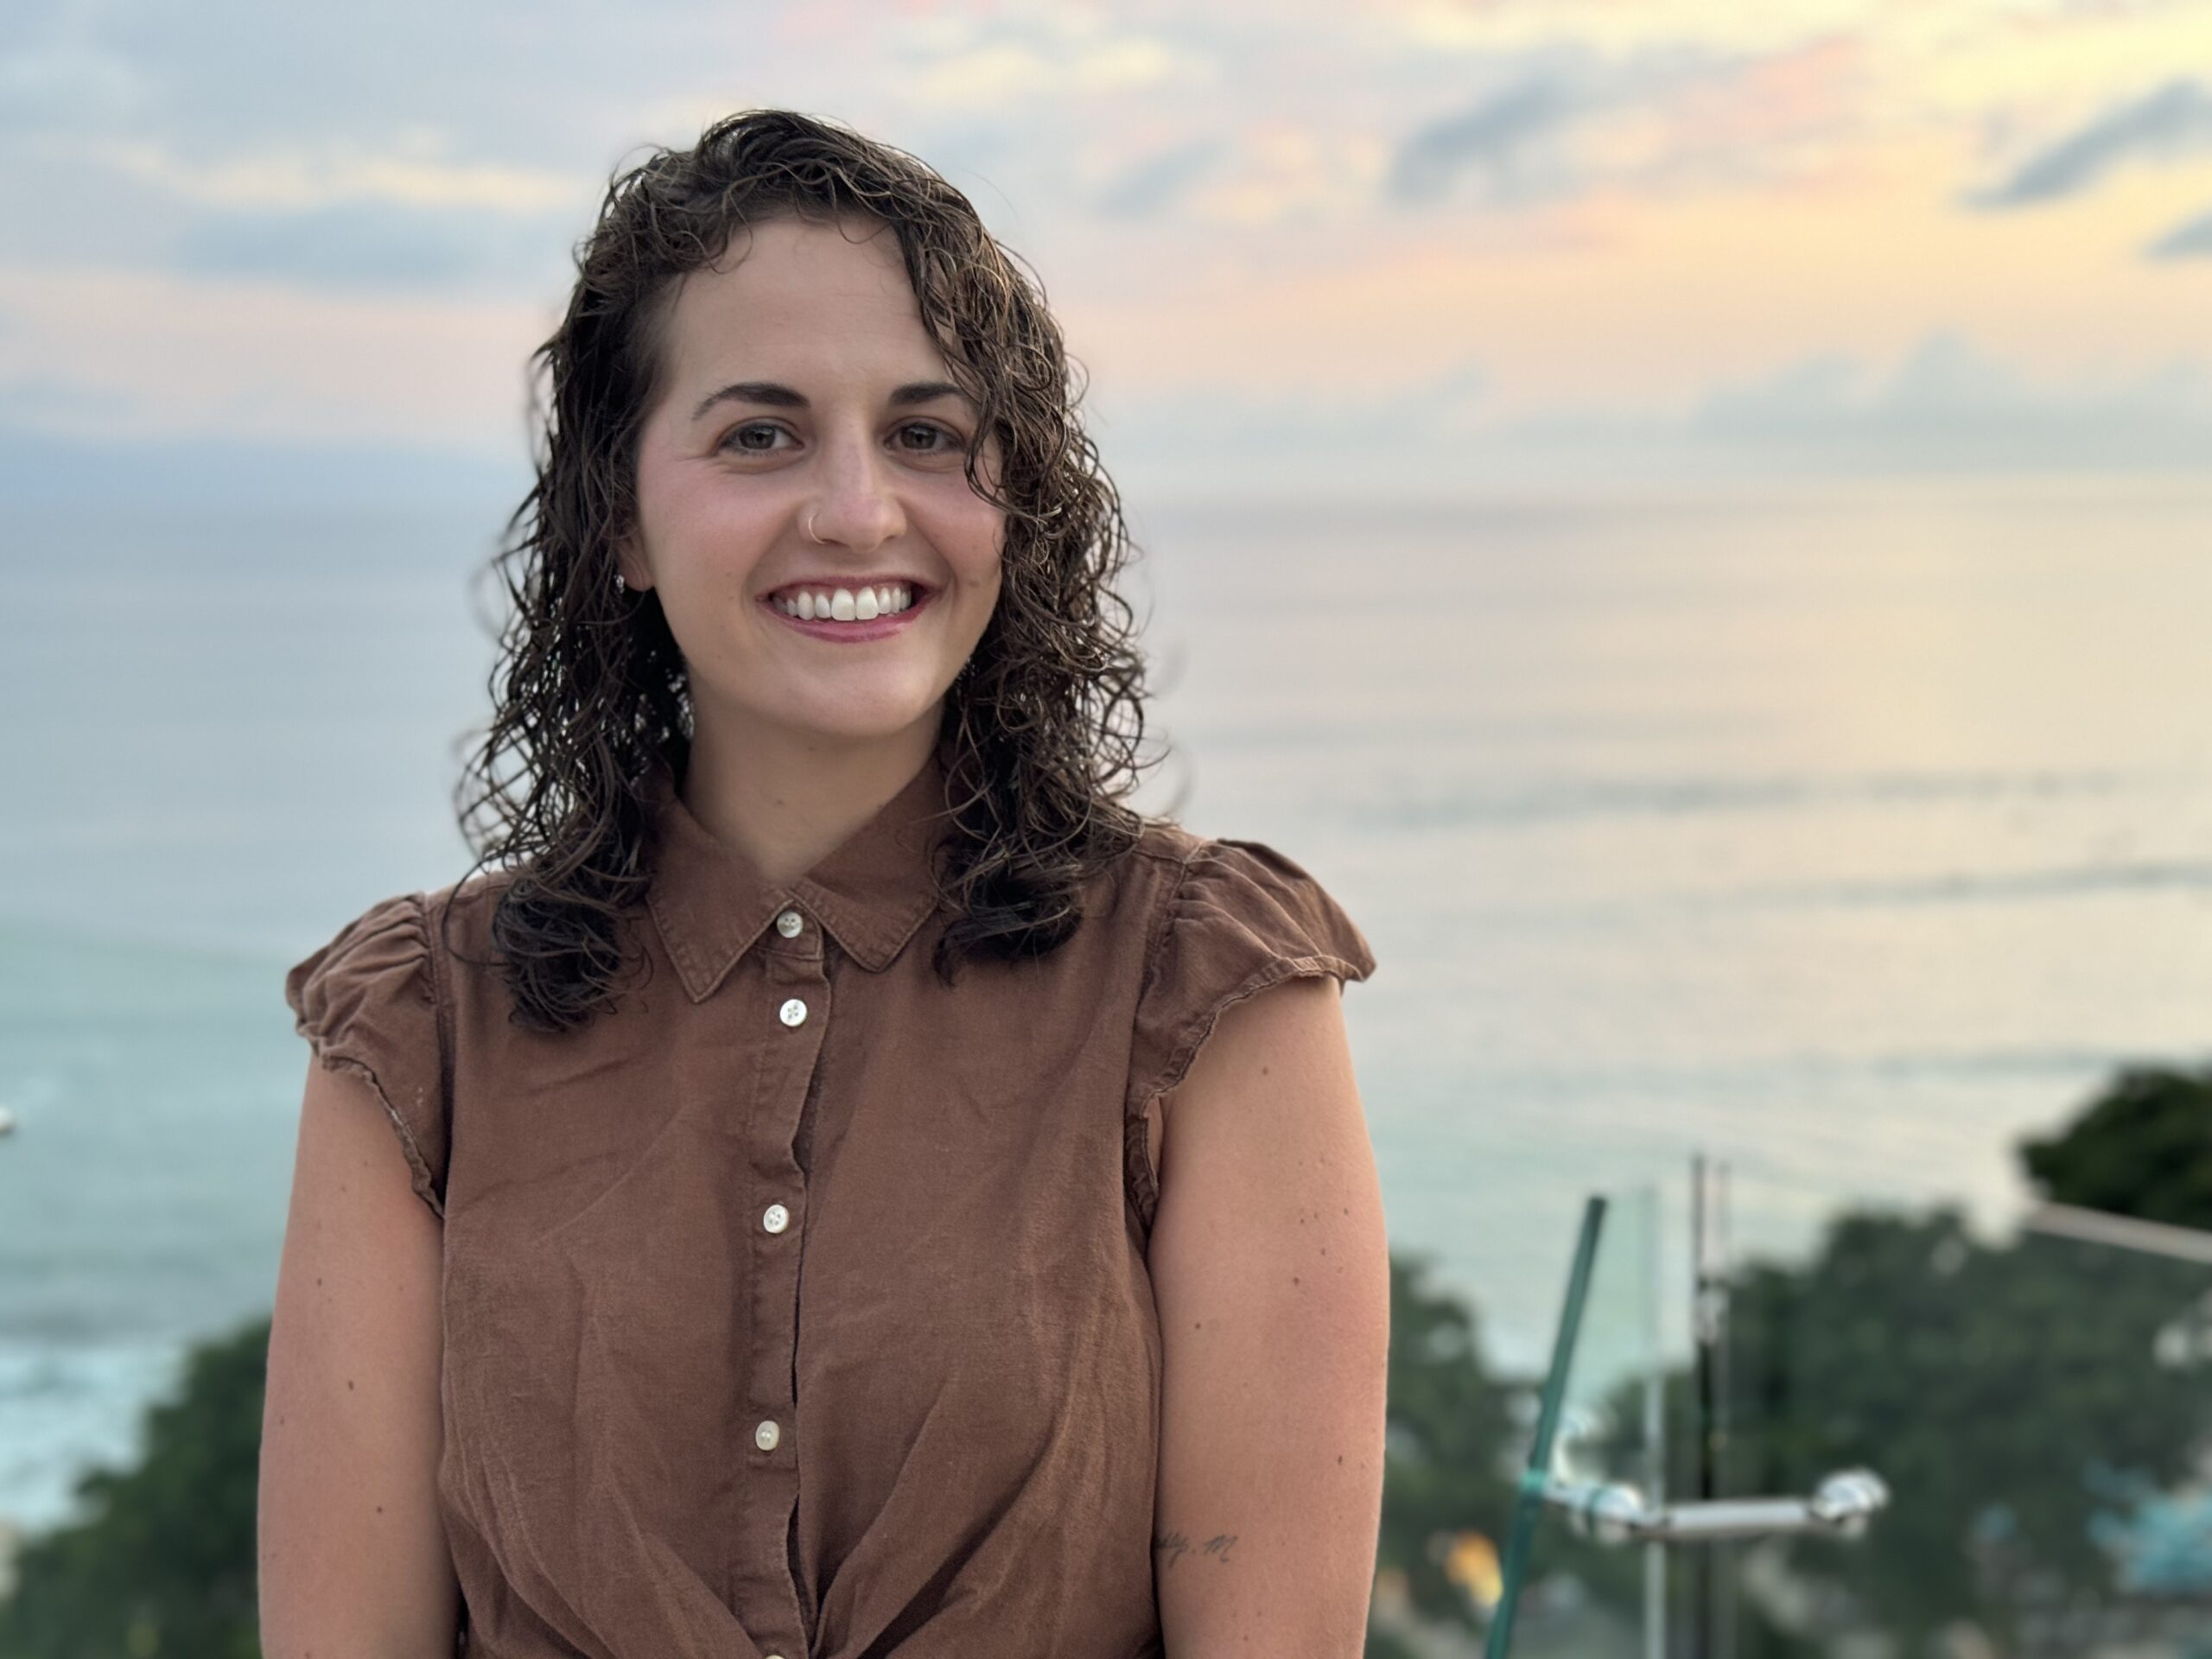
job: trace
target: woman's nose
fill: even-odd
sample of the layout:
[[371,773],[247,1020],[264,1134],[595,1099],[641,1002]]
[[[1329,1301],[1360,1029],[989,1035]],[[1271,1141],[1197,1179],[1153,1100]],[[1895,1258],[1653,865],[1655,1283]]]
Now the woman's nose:
[[823,542],[841,543],[857,551],[867,552],[899,536],[905,528],[903,507],[884,459],[875,453],[872,442],[865,436],[842,433],[824,444],[819,493],[812,503],[801,505],[800,523],[810,523],[816,537]]

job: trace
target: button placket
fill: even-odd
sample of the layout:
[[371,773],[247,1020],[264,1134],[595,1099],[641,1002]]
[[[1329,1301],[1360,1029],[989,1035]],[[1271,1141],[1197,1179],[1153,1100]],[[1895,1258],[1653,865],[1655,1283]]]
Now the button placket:
[[741,1512],[739,1579],[751,1582],[754,1605],[766,1615],[764,1630],[786,1653],[805,1650],[807,1609],[788,1544],[798,1500],[797,1359],[805,1179],[797,1160],[796,1141],[833,1011],[823,932],[810,917],[786,906],[757,943],[753,1011],[747,1016],[759,1055],[750,1111],[752,1192],[752,1325],[745,1379],[749,1446],[742,1455],[750,1467]]

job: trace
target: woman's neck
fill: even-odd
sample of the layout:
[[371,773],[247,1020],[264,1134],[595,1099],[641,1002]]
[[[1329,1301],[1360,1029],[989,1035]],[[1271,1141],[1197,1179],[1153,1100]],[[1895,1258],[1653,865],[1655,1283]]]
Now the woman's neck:
[[938,710],[932,707],[925,718],[898,734],[864,741],[834,741],[807,734],[752,729],[740,740],[722,735],[700,709],[681,792],[686,809],[713,835],[745,855],[769,883],[783,886],[811,869],[868,821],[917,774],[938,740]]

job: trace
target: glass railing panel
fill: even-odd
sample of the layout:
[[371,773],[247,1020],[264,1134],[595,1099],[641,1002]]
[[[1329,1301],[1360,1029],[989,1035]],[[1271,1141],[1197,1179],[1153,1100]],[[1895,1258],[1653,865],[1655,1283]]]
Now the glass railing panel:
[[1654,1552],[1585,1535],[1582,1521],[1601,1497],[1638,1503],[1663,1489],[1658,1272],[1658,1204],[1655,1190],[1640,1187],[1593,1198],[1586,1211],[1548,1371],[1529,1424],[1520,1492],[1503,1554],[1499,1598],[1489,1631],[1488,1658],[1656,1659],[1649,1632],[1659,1608],[1663,1565]]

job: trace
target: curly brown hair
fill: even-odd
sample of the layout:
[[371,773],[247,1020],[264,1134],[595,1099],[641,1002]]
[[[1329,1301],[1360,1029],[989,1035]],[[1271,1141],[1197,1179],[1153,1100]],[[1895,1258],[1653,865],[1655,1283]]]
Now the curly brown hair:
[[[643,905],[654,860],[646,789],[657,764],[682,772],[691,734],[687,671],[655,592],[618,588],[614,548],[634,522],[637,439],[661,381],[663,334],[680,277],[715,263],[737,230],[774,216],[879,220],[894,230],[923,321],[982,415],[964,461],[969,484],[1006,513],[1001,596],[974,652],[946,696],[940,734],[950,811],[935,871],[940,898],[952,912],[932,960],[948,983],[963,958],[1039,957],[1065,941],[1082,919],[1081,889],[1135,844],[1143,821],[1124,802],[1143,767],[1144,672],[1133,610],[1114,585],[1133,550],[1116,491],[1077,416],[1083,393],[1035,274],[988,232],[968,198],[918,158],[830,121],[785,110],[747,110],[715,121],[689,149],[658,148],[609,181],[595,226],[576,250],[578,275],[562,323],[532,356],[535,485],[510,517],[491,564],[512,604],[489,686],[497,709],[455,791],[454,805],[478,869],[496,861],[511,872],[491,925],[518,1023],[558,1031],[613,1006],[622,919]],[[990,436],[1000,445],[995,484],[978,474]]]

